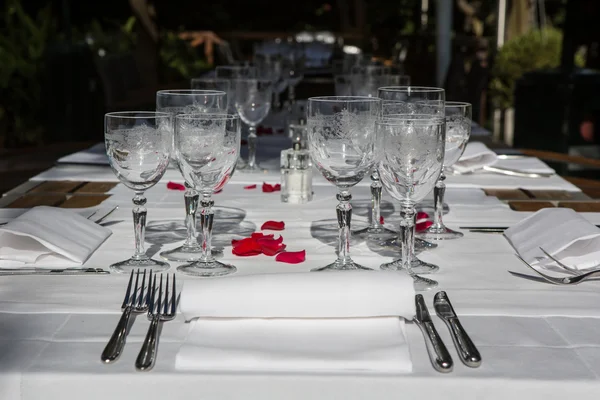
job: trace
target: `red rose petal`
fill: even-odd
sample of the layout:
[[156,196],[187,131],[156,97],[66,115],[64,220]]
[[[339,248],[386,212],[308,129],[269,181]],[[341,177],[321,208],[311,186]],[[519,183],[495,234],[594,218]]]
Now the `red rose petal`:
[[242,187],[247,190],[253,189],[256,189],[257,187],[257,185],[255,184],[251,184],[253,185],[249,185]]
[[251,234],[251,238],[255,239],[264,238],[268,238],[272,239],[274,238],[274,234],[270,234],[266,235],[261,232],[254,232]]
[[186,187],[182,184],[177,183],[175,182],[169,181],[167,184],[167,189],[174,190],[185,191],[186,189]]
[[255,239],[251,238],[246,238],[236,242],[233,247],[232,253],[236,255],[256,255],[261,253],[261,248]]
[[278,191],[282,190],[281,189],[281,185],[279,184],[272,185],[265,182],[263,182],[262,189],[263,192],[268,193]]
[[286,249],[286,245],[275,240],[268,238],[257,239],[257,241],[264,255],[271,256],[275,255]]
[[276,221],[268,220],[270,221],[266,221],[261,227],[261,230],[273,230],[277,231],[284,230],[286,224],[282,221]]
[[295,264],[300,263],[305,261],[305,250],[301,250],[303,251],[291,252],[282,252],[276,255],[275,260],[275,261],[280,262],[292,264]]
[[429,217],[429,215],[427,213],[423,212],[418,212],[416,218],[418,220],[428,219]]
[[380,216],[379,222],[382,226],[384,223],[384,217],[382,216]]
[[416,224],[415,228],[416,232],[420,232],[424,231],[430,227],[433,223],[432,221],[426,220],[426,221],[419,223]]

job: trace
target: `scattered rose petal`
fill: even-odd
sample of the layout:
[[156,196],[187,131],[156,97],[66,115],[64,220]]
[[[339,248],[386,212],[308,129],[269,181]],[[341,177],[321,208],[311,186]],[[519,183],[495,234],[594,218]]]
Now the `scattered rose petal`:
[[379,221],[380,225],[383,225],[384,223],[384,217],[382,216],[381,215]]
[[431,221],[427,220],[423,222],[421,222],[416,224],[415,228],[416,232],[421,232],[426,230],[434,223]]
[[264,238],[274,238],[274,234],[270,234],[266,235],[261,232],[254,232],[251,234],[251,238],[255,239]]
[[186,189],[186,187],[182,184],[177,183],[175,182],[169,181],[167,184],[167,189],[174,190],[185,191]]
[[286,224],[282,221],[273,221],[269,220],[271,221],[267,221],[261,226],[261,230],[274,230],[279,231],[284,229]]
[[272,256],[277,254],[286,249],[286,245],[279,241],[275,240],[271,238],[262,238],[257,240],[257,244],[258,243],[261,249],[262,253],[268,256]]
[[261,254],[261,247],[254,238],[246,238],[235,242],[235,245],[232,240],[233,247],[232,252],[234,255],[243,256],[249,256]]
[[263,192],[268,193],[278,191],[282,190],[281,189],[281,185],[279,184],[272,185],[265,182],[263,182],[262,189]]
[[305,261],[305,250],[301,250],[303,251],[291,252],[282,252],[276,255],[275,259],[277,262],[281,262],[285,263],[294,264],[300,263]]
[[423,212],[418,212],[416,217],[417,221],[421,220],[425,220],[429,218],[429,215],[427,213]]
[[255,184],[251,184],[253,185],[249,185],[242,187],[247,190],[253,189],[256,189],[257,187],[257,185]]

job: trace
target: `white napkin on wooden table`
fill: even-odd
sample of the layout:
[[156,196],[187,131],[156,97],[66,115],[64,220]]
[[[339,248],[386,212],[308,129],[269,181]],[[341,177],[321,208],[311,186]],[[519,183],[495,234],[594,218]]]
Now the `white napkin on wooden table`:
[[471,172],[482,168],[485,166],[493,165],[498,159],[497,154],[491,150],[484,144],[480,142],[469,142],[467,145],[463,154],[460,158],[451,168],[461,173]]
[[43,206],[39,206],[28,211],[0,227],[0,267],[6,268],[30,266],[51,268],[58,266],[70,267],[83,264],[91,255],[112,233],[110,229],[103,227],[75,212],[65,209]]
[[186,281],[181,296],[181,311],[187,320],[193,319],[188,335],[176,358],[177,370],[268,372],[368,372],[407,373],[413,369],[404,331],[404,318],[412,319],[415,313],[413,281],[406,274],[390,271],[328,271],[330,272],[262,274],[197,281]]
[[547,208],[538,211],[505,231],[504,235],[522,258],[530,264],[545,267],[553,265],[553,261],[544,255],[540,247],[565,264],[576,269],[583,270],[600,265],[600,229],[571,209],[565,208]]

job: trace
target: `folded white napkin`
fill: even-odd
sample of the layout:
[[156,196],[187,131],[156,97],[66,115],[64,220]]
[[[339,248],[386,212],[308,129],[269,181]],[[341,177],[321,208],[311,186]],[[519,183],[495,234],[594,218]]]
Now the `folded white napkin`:
[[504,234],[511,244],[522,258],[533,265],[539,265],[543,267],[551,267],[554,263],[540,251],[540,247],[565,264],[579,270],[594,267],[600,264],[600,230],[572,209],[564,208],[547,208],[539,211],[521,221],[504,232]]
[[0,227],[0,266],[5,268],[26,266],[30,264],[37,267],[55,267],[59,265],[69,267],[83,264],[90,256],[111,234],[111,230],[101,226],[70,210],[43,206],[39,206],[26,212]]
[[460,159],[452,166],[453,169],[460,173],[470,172],[496,163],[498,158],[496,153],[491,150],[484,144],[480,142],[469,142],[466,147],[464,152]]
[[237,276],[215,280],[186,281],[181,296],[181,311],[187,320],[193,319],[188,335],[176,358],[176,368],[180,370],[277,372],[332,372],[365,371],[395,373],[405,373],[413,370],[404,332],[404,318],[412,318],[415,313],[413,281],[406,274],[389,271],[332,271],[315,273],[290,273]]

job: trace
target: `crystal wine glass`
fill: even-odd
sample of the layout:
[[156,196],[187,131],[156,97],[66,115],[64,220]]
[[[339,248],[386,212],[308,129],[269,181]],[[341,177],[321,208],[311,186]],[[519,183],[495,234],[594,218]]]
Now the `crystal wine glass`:
[[378,98],[343,96],[335,97],[314,97],[308,99],[308,140],[310,153],[314,163],[326,179],[338,188],[337,198],[339,203],[336,209],[339,227],[338,258],[331,264],[317,270],[339,270],[370,269],[354,262],[350,256],[350,231],[352,208],[350,204],[351,197],[350,189],[363,179],[375,163],[375,123],[380,111],[380,102]]
[[[227,95],[225,91],[209,90],[163,90],[156,93],[156,111],[171,113],[173,117],[178,114],[201,113],[226,113],[227,107]],[[186,239],[182,246],[169,250],[161,252],[160,256],[170,261],[191,261],[199,259],[202,249],[197,239],[196,226],[196,214],[198,206],[199,194],[193,188],[193,184],[184,176],[186,190],[184,195],[186,214],[185,220],[186,230]],[[181,166],[177,159],[175,151],[172,151],[172,162],[181,170]],[[174,127],[171,126],[171,136],[174,144]]]
[[232,114],[183,114],[175,116],[175,151],[184,176],[202,196],[200,203],[201,209],[200,213],[202,234],[201,255],[195,262],[178,267],[178,270],[188,275],[203,276],[220,276],[229,274],[237,271],[234,266],[216,261],[212,254],[211,249],[212,228],[214,216],[212,194],[223,187],[227,183],[235,168],[240,149],[241,127],[239,116]]
[[280,56],[276,54],[264,54],[258,53],[254,55],[254,65],[256,66],[259,79],[271,80],[273,84],[273,109],[279,109],[280,105],[280,98],[279,96],[285,89],[287,82],[282,75],[283,74],[282,61]]
[[131,258],[111,265],[110,270],[122,273],[128,273],[135,269],[148,269],[154,271],[164,271],[169,269],[169,264],[164,262],[152,259],[147,255],[144,247],[147,210],[144,206],[146,202],[144,192],[159,182],[168,167],[172,144],[171,117],[170,113],[150,112],[113,112],[105,115],[105,145],[111,169],[123,184],[135,192],[133,214],[135,241],[135,252]]
[[434,189],[434,220],[432,225],[425,231],[417,235],[426,240],[436,240],[455,239],[464,236],[461,232],[455,231],[450,229],[445,226],[442,219],[445,189],[445,181],[444,169],[449,168],[456,163],[464,151],[470,136],[471,130],[471,104],[462,102],[445,102],[446,141],[445,152],[443,167],[442,171]]
[[[445,93],[444,89],[432,87],[404,86],[391,86],[389,87],[382,87],[378,89],[379,96],[382,100],[382,116],[389,116],[399,114],[428,114],[443,117],[444,113]],[[412,268],[416,273],[423,274],[433,273],[440,268],[436,265],[422,261],[413,254],[411,256],[412,264]],[[437,244],[426,241],[422,239],[416,238],[414,249],[423,250],[437,247]],[[395,238],[379,243],[385,247],[397,248],[402,244]],[[397,264],[400,266],[401,261],[396,259]]]
[[243,170],[250,172],[262,172],[256,161],[256,145],[257,141],[256,128],[264,119],[268,115],[271,105],[273,86],[272,81],[260,79],[240,79],[236,81],[236,88],[235,107],[242,121],[249,125],[248,148],[249,152],[247,165]]
[[230,80],[222,78],[193,78],[191,81],[191,90],[213,90],[225,92],[227,95],[227,109],[230,113],[234,108],[233,101],[234,93],[232,90],[232,85]]
[[379,169],[381,180],[387,192],[400,203],[401,208],[400,237],[402,241],[402,248],[401,266],[394,262],[381,265],[381,269],[393,270],[404,269],[413,277],[416,290],[426,290],[437,286],[437,282],[416,275],[412,266],[412,258],[414,251],[414,237],[416,217],[416,210],[415,205],[425,197],[433,188],[441,172],[444,157],[445,135],[445,122],[443,116],[410,114],[391,117],[384,117],[376,123],[377,137],[381,140],[383,154],[379,162]]

